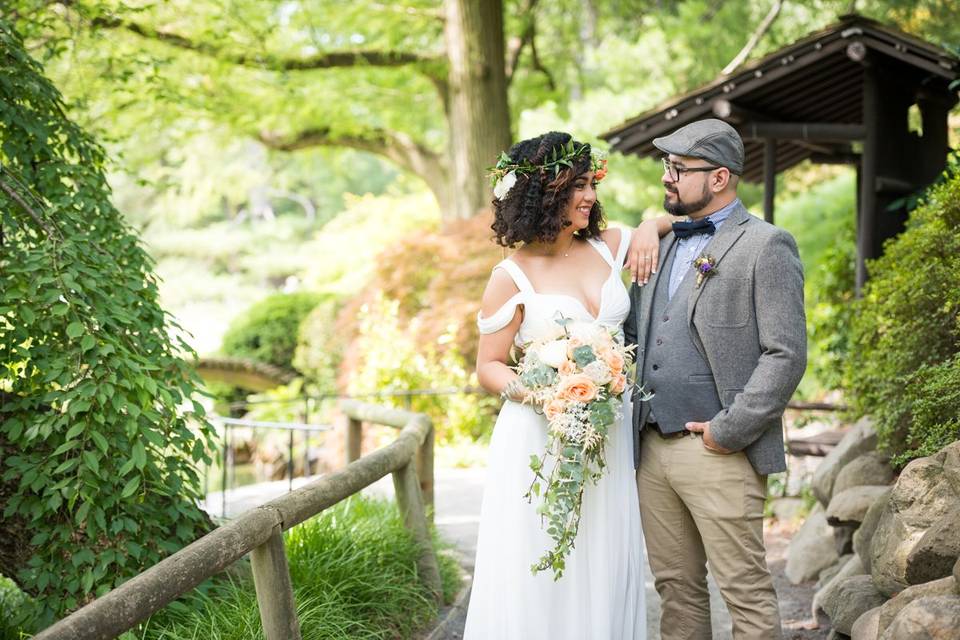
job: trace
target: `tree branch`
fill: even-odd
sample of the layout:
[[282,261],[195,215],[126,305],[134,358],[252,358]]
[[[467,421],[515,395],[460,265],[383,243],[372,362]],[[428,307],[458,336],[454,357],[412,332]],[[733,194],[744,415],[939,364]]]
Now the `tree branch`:
[[508,88],[511,83],[514,74],[518,67],[520,58],[525,47],[530,45],[533,69],[541,72],[546,76],[548,84],[551,90],[556,90],[556,84],[551,73],[542,63],[538,55],[536,47],[536,22],[533,13],[539,0],[527,0],[527,5],[520,11],[528,16],[528,21],[520,38],[513,38],[507,52],[506,80]]
[[517,68],[522,51],[533,39],[535,32],[535,19],[532,13],[538,1],[539,0],[527,0],[526,4],[520,11],[521,14],[527,16],[527,21],[523,32],[519,38],[512,38],[506,55],[507,63],[505,72],[508,87],[510,85],[513,75]]
[[442,207],[448,202],[449,170],[443,156],[427,148],[405,133],[382,130],[375,130],[363,136],[333,134],[328,127],[305,129],[290,137],[284,137],[274,132],[262,131],[257,135],[257,139],[269,148],[282,151],[293,151],[320,146],[345,147],[364,151],[382,156],[403,168],[421,177],[435,194]]
[[552,91],[556,91],[556,84],[552,75],[549,70],[542,63],[538,55],[534,38],[531,38],[530,49],[531,47],[531,57],[534,69],[543,73],[546,77],[548,85]]
[[96,27],[125,30],[142,37],[159,41],[166,44],[212,57],[241,66],[264,69],[290,71],[359,66],[363,65],[391,67],[431,62],[435,62],[440,58],[396,51],[363,50],[323,53],[304,58],[283,58],[265,55],[253,55],[232,53],[210,43],[199,42],[175,33],[150,28],[135,22],[125,20],[112,16],[100,16],[92,19],[92,25]]
[[774,0],[773,6],[743,48],[737,55],[721,72],[721,76],[726,76],[730,74],[740,66],[747,58],[763,36],[769,29],[778,15],[782,6],[782,0]]

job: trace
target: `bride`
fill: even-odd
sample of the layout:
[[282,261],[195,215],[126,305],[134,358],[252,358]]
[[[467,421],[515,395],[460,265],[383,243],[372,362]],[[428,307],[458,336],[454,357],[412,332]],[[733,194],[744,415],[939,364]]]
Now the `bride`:
[[[595,186],[606,172],[605,163],[592,155],[590,146],[572,140],[569,134],[553,132],[515,144],[498,164],[499,181],[495,189],[493,232],[499,245],[519,248],[495,267],[481,301],[477,371],[481,386],[505,400],[489,443],[487,479],[481,512],[475,571],[464,636],[465,640],[499,640],[572,639],[621,640],[645,638],[644,551],[633,463],[629,392],[624,393],[623,419],[611,429],[606,450],[607,467],[598,483],[586,487],[578,533],[562,578],[555,581],[550,570],[533,575],[530,568],[552,545],[533,504],[523,498],[534,476],[529,467],[530,456],[544,454],[548,422],[530,404],[521,404],[525,394],[516,374],[507,364],[512,346],[527,344],[550,329],[557,314],[622,330],[630,302],[620,276],[632,239],[630,230],[606,229]],[[668,218],[645,222],[633,235],[640,282],[644,282],[656,260],[658,234],[670,230]]]

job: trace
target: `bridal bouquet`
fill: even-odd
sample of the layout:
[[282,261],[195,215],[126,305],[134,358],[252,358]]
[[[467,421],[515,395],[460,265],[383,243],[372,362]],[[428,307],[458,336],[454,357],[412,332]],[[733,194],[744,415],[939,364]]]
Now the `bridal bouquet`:
[[604,450],[610,428],[621,419],[619,398],[627,386],[627,370],[631,360],[631,349],[624,346],[609,329],[594,323],[578,322],[559,316],[557,330],[546,339],[527,345],[517,369],[521,382],[528,391],[526,402],[542,408],[549,425],[546,451],[543,456],[531,456],[530,466],[534,473],[534,479],[525,497],[531,502],[534,497],[543,498],[537,509],[554,544],[531,568],[534,573],[551,568],[557,580],[563,575],[566,557],[573,546],[579,525],[584,489],[587,483],[596,483],[605,468]]

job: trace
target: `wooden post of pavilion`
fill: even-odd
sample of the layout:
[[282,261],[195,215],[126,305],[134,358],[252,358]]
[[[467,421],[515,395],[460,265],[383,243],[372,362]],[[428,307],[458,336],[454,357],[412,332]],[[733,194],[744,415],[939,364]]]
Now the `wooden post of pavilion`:
[[857,255],[855,289],[858,298],[867,279],[865,263],[867,259],[874,257],[874,249],[877,220],[877,198],[876,189],[877,163],[879,99],[875,67],[868,64],[864,68],[863,91],[863,112],[864,138],[858,175],[860,191],[858,201],[859,209],[857,213]]
[[775,139],[771,138],[764,139],[764,172],[763,177],[764,181],[763,204],[764,220],[770,224],[774,224],[774,204],[776,181],[776,149],[777,143]]

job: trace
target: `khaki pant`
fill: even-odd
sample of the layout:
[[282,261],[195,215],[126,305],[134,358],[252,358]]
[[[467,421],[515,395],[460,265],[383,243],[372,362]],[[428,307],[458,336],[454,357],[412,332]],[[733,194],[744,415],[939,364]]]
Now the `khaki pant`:
[[662,640],[711,640],[710,608],[706,577],[707,563],[731,614],[734,640],[769,640],[782,638],[777,597],[766,565],[762,531],[762,517],[767,478],[756,473],[743,452],[727,455],[714,453],[704,448],[701,437],[691,435],[666,440],[650,429],[643,429],[641,460],[637,476],[642,525],[656,588],[662,600],[660,629]]

